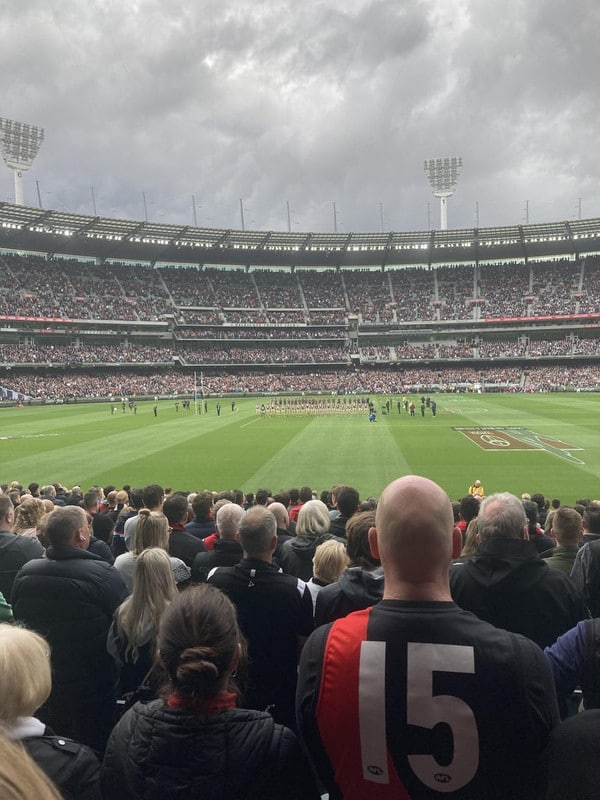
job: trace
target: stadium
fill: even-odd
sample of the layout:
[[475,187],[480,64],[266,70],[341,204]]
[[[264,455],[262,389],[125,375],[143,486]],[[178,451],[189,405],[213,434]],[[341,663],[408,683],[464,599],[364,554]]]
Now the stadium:
[[[100,414],[106,425],[108,403],[121,400],[162,404],[160,419],[174,415],[174,400],[192,399],[192,412],[213,411],[220,398],[224,417],[232,398],[237,399],[236,422],[256,414],[255,396],[289,398],[318,394],[343,400],[352,395],[376,396],[379,428],[402,440],[401,450],[383,471],[375,465],[381,441],[359,470],[352,450],[344,452],[323,470],[311,445],[305,461],[294,452],[290,481],[328,487],[349,471],[362,491],[375,494],[400,470],[427,473],[459,497],[476,469],[491,477],[496,488],[530,489],[531,459],[519,451],[513,457],[526,460],[506,472],[506,463],[491,465],[489,452],[473,446],[464,453],[468,468],[454,479],[452,465],[464,446],[457,428],[488,426],[522,428],[539,436],[559,438],[574,402],[588,402],[577,414],[583,429],[564,433],[562,451],[586,449],[586,458],[554,465],[552,456],[536,468],[547,493],[596,494],[599,469],[596,392],[600,387],[599,327],[600,317],[600,219],[494,228],[353,234],[294,233],[210,229],[88,216],[3,203],[0,207],[1,330],[2,358],[0,381],[4,406],[31,406],[105,401]],[[262,453],[263,432],[249,448],[254,457],[238,453],[222,432],[215,448],[230,454],[209,471],[180,457],[163,481],[214,486],[282,482],[279,462],[266,469],[271,453]],[[446,414],[453,435],[430,442],[419,432],[413,445],[405,430],[392,431],[401,421],[400,397],[438,396],[439,418]],[[126,475],[117,464],[91,470],[84,455],[59,479],[73,482],[151,479],[144,470]],[[536,426],[510,409],[531,407],[530,394],[560,396],[562,410]],[[456,403],[459,398],[506,404],[502,408],[464,417]],[[282,447],[291,434],[273,414],[267,424],[279,424]],[[14,440],[16,464],[23,462],[23,439]],[[448,454],[433,467],[430,459],[437,446]],[[318,420],[308,416],[303,425],[323,425],[329,402]],[[332,434],[338,442],[357,435],[344,429]],[[36,437],[35,426],[21,436]]]

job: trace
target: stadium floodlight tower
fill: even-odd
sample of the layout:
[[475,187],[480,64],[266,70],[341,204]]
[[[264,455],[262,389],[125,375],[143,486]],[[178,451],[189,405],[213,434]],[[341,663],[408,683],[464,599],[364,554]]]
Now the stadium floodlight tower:
[[440,230],[447,230],[447,199],[453,194],[462,169],[462,157],[451,157],[449,158],[425,160],[424,166],[433,194],[440,199]]
[[0,117],[0,151],[7,166],[14,171],[15,199],[15,205],[24,205],[23,182],[23,172],[30,168],[44,139],[44,129],[28,124],[6,119]]

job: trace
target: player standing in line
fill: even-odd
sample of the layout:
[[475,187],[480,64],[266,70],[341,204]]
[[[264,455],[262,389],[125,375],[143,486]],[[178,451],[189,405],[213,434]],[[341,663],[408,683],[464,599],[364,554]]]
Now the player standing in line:
[[452,553],[453,515],[449,497],[435,482],[417,476],[404,476],[386,487],[376,510],[376,525],[368,531],[372,556],[380,559],[384,572],[384,597],[377,605],[318,628],[305,643],[300,663],[297,702],[298,726],[318,774],[332,800],[439,800],[450,795],[457,800],[541,800],[544,796],[543,752],[551,730],[559,720],[552,674],[541,650],[530,639],[498,629],[456,606],[451,599],[448,571]]

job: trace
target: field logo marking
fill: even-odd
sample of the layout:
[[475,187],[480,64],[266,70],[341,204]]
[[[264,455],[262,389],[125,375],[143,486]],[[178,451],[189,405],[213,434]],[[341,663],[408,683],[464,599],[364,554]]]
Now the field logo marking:
[[584,449],[555,438],[538,434],[529,429],[518,427],[454,427],[453,429],[463,435],[482,449],[489,451],[504,452],[519,450],[544,451],[575,464],[582,465],[586,462],[571,454],[573,450],[579,451]]

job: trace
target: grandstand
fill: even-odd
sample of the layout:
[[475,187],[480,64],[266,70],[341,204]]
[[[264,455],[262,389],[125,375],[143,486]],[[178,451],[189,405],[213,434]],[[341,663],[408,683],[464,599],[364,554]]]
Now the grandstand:
[[600,219],[497,228],[376,234],[323,234],[217,230],[84,216],[0,203],[0,383],[5,399],[91,397],[128,394],[145,395],[192,392],[194,372],[202,371],[204,389],[209,392],[397,392],[406,388],[434,390],[591,390],[600,388]]

